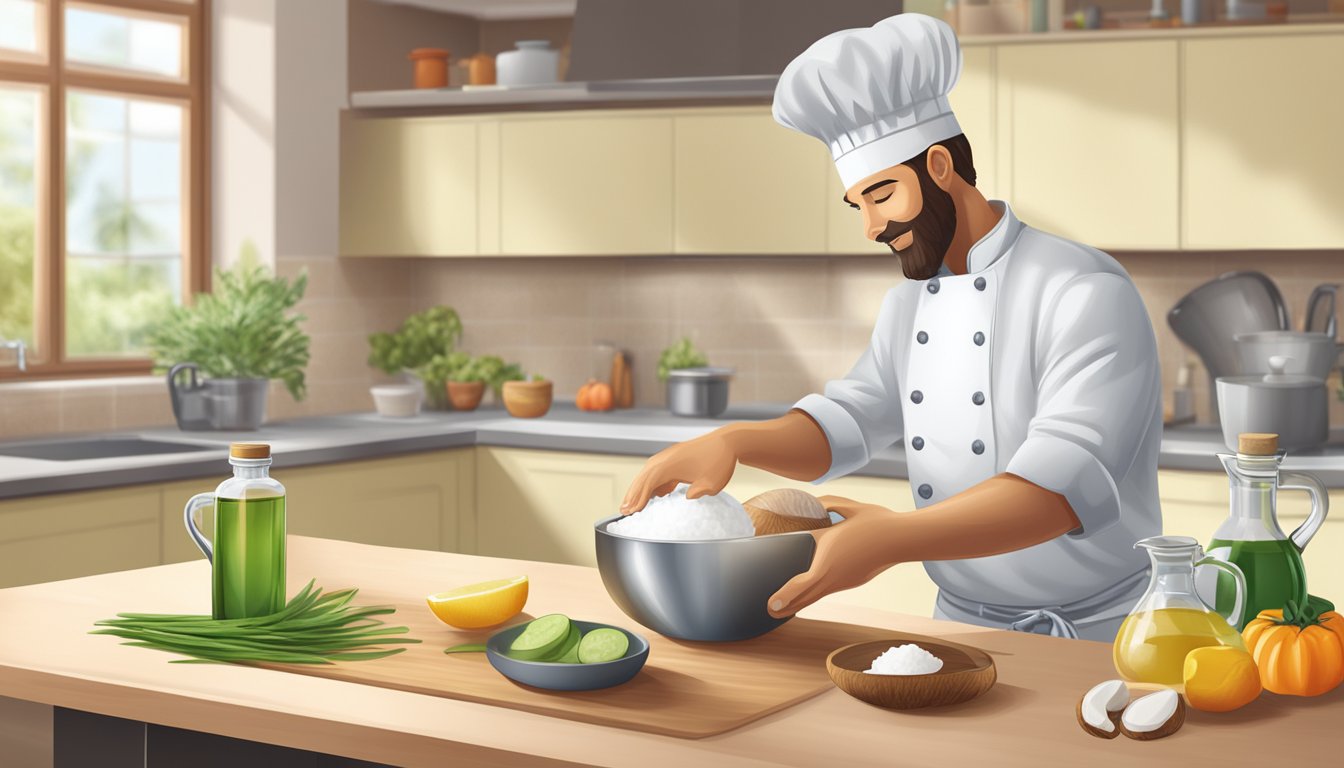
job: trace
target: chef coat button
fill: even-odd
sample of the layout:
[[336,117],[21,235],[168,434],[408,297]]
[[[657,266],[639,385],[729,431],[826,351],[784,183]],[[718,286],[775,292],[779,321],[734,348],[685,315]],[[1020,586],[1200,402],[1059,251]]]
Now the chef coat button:
[[939,289],[939,280],[935,278],[929,281],[927,285],[927,289],[929,293],[934,294],[938,293]]
[[977,455],[980,455],[984,453],[985,447],[983,441],[979,440],[974,440],[971,446],[972,452]]
[[981,277],[977,277],[974,282],[974,286],[977,290],[981,291],[985,290],[987,284],[985,278]]
[[927,343],[928,339],[928,334],[923,331],[919,331],[916,336],[918,343],[923,344]]
[[985,401],[985,395],[981,392],[978,391],[973,394],[972,398],[972,402],[976,405],[982,405]]
[[920,497],[927,500],[932,496],[933,490],[929,484],[921,484],[918,489],[918,493]]
[[925,443],[922,437],[914,436],[911,442],[912,447],[917,451],[922,449]]
[[921,403],[923,399],[923,393],[919,390],[915,390],[911,392],[910,398],[913,403],[917,404]]
[[975,345],[979,346],[983,346],[985,339],[985,335],[981,332],[976,332],[973,337],[973,341]]

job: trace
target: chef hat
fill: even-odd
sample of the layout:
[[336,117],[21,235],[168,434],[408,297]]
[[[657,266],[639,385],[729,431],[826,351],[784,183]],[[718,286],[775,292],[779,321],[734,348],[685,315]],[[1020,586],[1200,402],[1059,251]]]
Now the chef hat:
[[780,124],[820,139],[829,145],[844,187],[850,187],[867,176],[915,157],[933,144],[962,133],[946,97],[958,79],[962,65],[961,50],[953,30],[942,21],[922,14],[906,13],[886,18],[871,27],[838,31],[815,42],[784,69],[774,92],[773,115]]

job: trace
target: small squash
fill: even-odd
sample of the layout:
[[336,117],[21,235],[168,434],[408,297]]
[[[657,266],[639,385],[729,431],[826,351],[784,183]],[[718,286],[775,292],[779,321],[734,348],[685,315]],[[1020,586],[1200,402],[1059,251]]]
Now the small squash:
[[1264,688],[1274,693],[1287,695],[1314,696],[1328,692],[1344,681],[1344,630],[1339,625],[1344,622],[1338,613],[1331,611],[1320,616],[1309,606],[1300,606],[1290,600],[1284,610],[1264,610],[1247,625],[1243,633],[1243,639],[1257,665]]
[[583,411],[606,411],[612,409],[614,397],[611,386],[604,382],[591,379],[581,387],[576,398],[576,406]]

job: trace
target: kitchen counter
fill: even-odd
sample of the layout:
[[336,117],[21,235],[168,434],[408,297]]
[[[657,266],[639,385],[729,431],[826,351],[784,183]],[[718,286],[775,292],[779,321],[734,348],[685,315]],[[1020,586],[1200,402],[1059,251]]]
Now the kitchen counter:
[[[995,658],[999,682],[984,696],[959,706],[901,713],[864,705],[834,688],[721,735],[692,740],[571,721],[513,709],[239,665],[171,665],[164,654],[120,645],[115,638],[86,634],[94,621],[121,611],[209,612],[209,574],[204,560],[0,591],[0,696],[161,726],[405,766],[475,765],[730,766],[800,765],[1072,765],[1201,764],[1218,755],[1267,755],[1284,764],[1326,764],[1339,754],[1338,724],[1344,713],[1344,686],[1314,700],[1266,695],[1235,713],[1211,714],[1190,710],[1182,730],[1163,741],[1100,740],[1082,733],[1074,709],[1088,687],[1114,676],[1109,645],[998,631],[847,605],[840,592],[802,611],[801,617],[932,635],[984,649]],[[527,610],[535,616],[556,609],[641,630],[608,600],[595,569],[289,537],[290,592],[314,576],[322,586],[360,586],[359,603],[379,603],[442,588],[434,574],[466,570],[483,574],[528,573],[533,588]],[[427,643],[453,644],[458,633],[443,627],[442,636],[422,637]],[[141,730],[152,750],[156,732]],[[824,660],[817,658],[817,673],[824,683]],[[643,675],[659,667],[654,653]]]
[[[645,408],[603,413],[581,412],[569,403],[558,403],[541,419],[514,419],[498,407],[469,412],[427,412],[413,418],[384,418],[372,413],[317,417],[269,424],[254,432],[185,432],[172,428],[87,436],[93,438],[137,436],[147,439],[200,444],[205,450],[183,453],[68,461],[39,460],[0,455],[0,499],[184,479],[218,476],[226,460],[229,441],[259,441],[271,443],[277,469],[476,445],[648,456],[670,445],[702,435],[730,421],[768,419],[786,412],[787,404],[752,404],[732,407],[721,419],[678,418],[665,410]],[[1164,436],[1159,462],[1160,468],[1216,472],[1223,471],[1214,454],[1226,450],[1216,426],[1169,427]],[[1283,468],[1310,472],[1330,487],[1344,487],[1344,430],[1335,430],[1327,447],[1295,454],[1286,459]],[[902,444],[877,452],[870,464],[854,474],[866,476],[907,478]],[[24,440],[11,445],[44,441]]]

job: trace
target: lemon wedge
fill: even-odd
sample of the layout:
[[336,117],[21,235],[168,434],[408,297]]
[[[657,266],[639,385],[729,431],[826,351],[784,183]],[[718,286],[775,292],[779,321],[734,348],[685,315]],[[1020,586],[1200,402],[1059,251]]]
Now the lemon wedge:
[[428,596],[427,603],[435,615],[446,624],[463,629],[475,629],[493,626],[504,622],[520,613],[525,605],[528,595],[529,583],[526,575],[510,579],[494,580],[465,586]]

